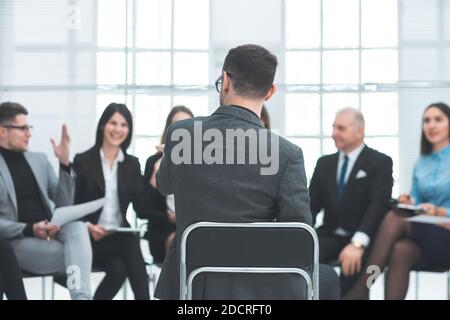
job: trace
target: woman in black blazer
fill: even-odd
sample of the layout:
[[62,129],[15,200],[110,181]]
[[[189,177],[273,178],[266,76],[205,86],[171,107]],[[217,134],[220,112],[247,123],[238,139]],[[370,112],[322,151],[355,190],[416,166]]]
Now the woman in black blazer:
[[5,294],[9,300],[25,300],[27,299],[21,275],[19,267],[17,263],[16,257],[12,248],[7,240],[0,239],[0,300],[4,299],[3,298],[3,294]]
[[100,119],[97,129],[95,146],[83,153],[75,156],[73,167],[77,175],[75,197],[75,203],[81,203],[105,197],[105,203],[102,209],[89,215],[85,219],[88,223],[88,228],[91,238],[93,253],[93,265],[104,269],[106,273],[105,277],[96,291],[94,298],[100,300],[112,299],[120,289],[127,276],[136,299],[149,299],[149,289],[145,264],[140,248],[140,240],[138,235],[132,233],[112,232],[107,230],[114,228],[130,226],[126,219],[126,212],[130,202],[139,216],[143,211],[144,191],[145,187],[138,159],[126,153],[132,137],[132,120],[131,113],[124,104],[111,103],[105,110]]
[[[175,234],[175,228],[176,216],[172,199],[161,194],[156,188],[155,174],[158,170],[160,160],[162,156],[162,152],[158,152],[148,158],[146,163],[144,176],[147,187],[148,203],[147,201],[148,208],[145,214],[145,218],[149,220],[148,232],[144,236],[149,242],[150,251],[153,257],[155,263],[162,263],[173,239]],[[165,144],[165,140],[168,127],[174,122],[194,117],[192,111],[184,106],[175,106],[170,112],[166,120],[165,126],[161,140],[161,144]]]

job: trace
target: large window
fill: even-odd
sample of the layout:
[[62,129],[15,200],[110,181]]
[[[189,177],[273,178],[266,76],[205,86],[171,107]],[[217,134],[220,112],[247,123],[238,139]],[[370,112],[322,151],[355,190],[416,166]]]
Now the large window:
[[135,131],[133,151],[140,158],[142,166],[147,157],[155,152],[155,147],[159,142],[167,114],[172,106],[182,104],[190,108],[196,116],[208,114],[209,108],[208,92],[200,93],[188,88],[195,86],[207,86],[209,82],[209,0],[97,0],[97,71],[96,80],[98,85],[111,85],[111,92],[99,94],[97,98],[98,113],[99,115],[110,101],[125,101],[134,113]]
[[348,106],[359,108],[366,117],[366,145],[392,156],[394,163],[395,194],[398,188],[398,93],[394,90],[379,90],[379,84],[395,84],[398,80],[398,27],[397,0],[285,0],[285,78],[286,88],[285,135],[304,150],[307,176],[311,178],[317,160],[321,155],[335,152],[334,142],[331,138],[332,124],[336,111]]
[[[31,110],[31,121],[37,124],[38,137],[53,135],[62,122],[69,120],[71,132],[75,134],[73,150],[79,152],[92,145],[96,119],[110,102],[126,103],[134,115],[135,127],[134,139],[129,152],[138,156],[143,167],[145,159],[156,151],[155,147],[159,142],[167,114],[172,106],[182,104],[190,108],[196,116],[209,113],[209,96],[210,42],[209,0],[0,0],[0,44],[2,51],[0,58],[0,96],[2,100],[20,101]],[[31,148],[51,152],[47,139],[34,138]]]

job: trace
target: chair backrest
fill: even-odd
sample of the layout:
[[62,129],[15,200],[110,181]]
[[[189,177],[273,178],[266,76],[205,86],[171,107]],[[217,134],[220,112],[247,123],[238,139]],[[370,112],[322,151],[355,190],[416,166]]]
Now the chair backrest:
[[314,229],[304,223],[283,223],[279,222],[265,223],[227,223],[199,222],[188,227],[183,234],[181,239],[180,276],[180,299],[185,298],[189,287],[189,277],[198,272],[256,272],[289,273],[296,272],[310,279],[304,270],[313,268],[313,278],[312,282],[314,298],[318,297],[318,241]]

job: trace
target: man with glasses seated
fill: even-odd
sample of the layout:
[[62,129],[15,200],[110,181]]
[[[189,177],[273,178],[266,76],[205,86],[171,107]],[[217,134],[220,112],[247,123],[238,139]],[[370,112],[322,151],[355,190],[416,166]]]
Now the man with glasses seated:
[[[277,89],[273,83],[278,62],[276,56],[261,46],[249,44],[230,49],[225,59],[220,77],[216,82],[216,88],[219,93],[219,108],[210,116],[187,119],[174,123],[168,128],[164,152],[156,178],[158,191],[165,195],[174,194],[177,210],[175,238],[165,259],[154,296],[161,299],[180,299],[180,251],[182,234],[193,223],[202,221],[230,223],[273,222],[300,222],[312,224],[302,149],[263,127],[260,117],[263,104],[270,99]],[[230,299],[259,300],[270,299],[305,299],[305,286],[297,276],[289,274],[203,274],[194,282],[193,299]],[[324,299],[339,299],[339,287],[337,274],[328,266],[320,266],[319,298]],[[272,158],[267,161],[261,161],[261,154],[268,154],[269,150]],[[196,141],[200,134],[205,136],[204,140]],[[204,143],[214,140],[213,145]]]
[[63,126],[61,140],[58,146],[52,138],[54,152],[60,163],[59,181],[46,155],[27,151],[32,128],[27,119],[28,111],[19,103],[5,102],[0,105],[0,237],[9,241],[17,257],[19,267],[23,270],[36,274],[69,273],[74,277],[68,285],[72,299],[91,299],[90,286],[90,274],[92,262],[92,252],[87,227],[83,222],[72,222],[61,227],[50,223],[55,207],[73,204],[74,185],[69,158],[69,148],[70,140],[66,126]]

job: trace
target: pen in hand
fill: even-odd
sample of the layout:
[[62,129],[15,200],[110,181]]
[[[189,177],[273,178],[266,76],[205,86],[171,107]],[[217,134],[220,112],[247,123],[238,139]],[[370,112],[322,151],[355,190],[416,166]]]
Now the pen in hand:
[[[46,232],[46,237],[47,241],[50,241],[51,239],[48,233],[48,229]],[[48,221],[46,219],[45,221],[45,225],[48,225]]]

